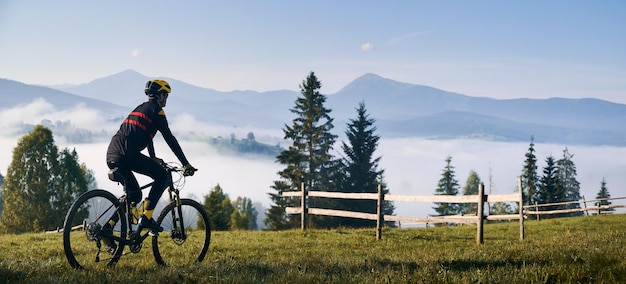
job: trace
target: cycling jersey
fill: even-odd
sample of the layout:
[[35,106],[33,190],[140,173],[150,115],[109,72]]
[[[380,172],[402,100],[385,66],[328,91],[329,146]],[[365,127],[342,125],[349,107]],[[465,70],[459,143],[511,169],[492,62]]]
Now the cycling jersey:
[[177,140],[170,131],[163,108],[154,100],[150,100],[136,107],[122,123],[118,131],[112,138],[107,151],[107,161],[126,164],[127,159],[133,159],[143,150],[147,147],[149,152],[150,157],[154,158],[153,138],[157,131],[161,133],[165,141],[182,164],[187,165],[189,164]]

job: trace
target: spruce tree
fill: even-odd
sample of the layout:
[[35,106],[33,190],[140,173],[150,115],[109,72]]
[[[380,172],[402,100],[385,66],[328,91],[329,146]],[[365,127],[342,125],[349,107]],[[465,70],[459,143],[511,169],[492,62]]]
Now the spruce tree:
[[[569,153],[568,149],[566,147],[563,152],[563,157],[557,161],[559,179],[558,179],[563,190],[564,194],[562,201],[578,201],[581,199],[580,190],[580,184],[575,177],[577,176],[576,167],[572,159],[574,155]],[[567,209],[580,209],[580,203],[573,203],[563,206]],[[584,214],[581,210],[576,212],[569,213],[565,215],[572,216],[580,216]]]
[[[345,156],[343,160],[345,171],[345,177],[342,188],[342,192],[357,193],[377,193],[379,184],[382,186],[383,194],[388,194],[389,192],[383,180],[383,176],[384,170],[379,170],[378,167],[381,157],[374,157],[374,153],[377,149],[380,136],[375,134],[376,129],[374,119],[369,118],[364,102],[360,102],[357,110],[357,115],[356,119],[351,119],[347,125],[347,129],[345,133],[348,139],[349,145],[342,141],[342,149]],[[377,200],[358,200],[342,199],[338,201],[338,209],[352,211],[371,213],[377,213]],[[372,227],[376,226],[376,220],[370,220],[350,218],[345,218],[340,225],[350,227]],[[383,213],[386,215],[393,215],[394,208],[393,203],[389,201],[385,201],[383,205]]]
[[[546,165],[543,170],[543,175],[540,180],[539,190],[537,196],[537,200],[539,204],[555,203],[564,201],[566,194],[564,188],[559,179],[558,167],[554,158],[551,154],[550,156],[546,157]],[[552,205],[538,208],[541,211],[560,210],[566,209],[566,205]],[[563,216],[563,214],[554,214],[548,216],[555,217]]]
[[[451,165],[452,157],[448,156],[445,161],[446,161],[446,165],[443,171],[442,176],[438,183],[438,186],[436,190],[436,195],[457,195],[459,191],[459,184],[455,177],[454,167]],[[458,204],[452,203],[435,203],[437,206],[433,208],[438,214],[438,216],[455,215],[459,213],[459,208]]]
[[[603,178],[601,183],[601,187],[596,197],[596,199],[606,199],[611,198],[605,179]],[[596,201],[595,206],[608,206],[612,204],[609,200],[601,200],[597,202]],[[614,208],[609,208],[607,209],[603,209],[599,210],[599,212],[606,211],[614,211]]]
[[[463,189],[463,195],[477,195],[478,193],[479,187],[482,182],[478,174],[473,170],[471,170],[465,185]],[[461,203],[459,205],[460,213],[464,214],[473,215],[477,214],[478,209],[478,205],[475,203]]]
[[[329,191],[337,191],[342,178],[340,161],[336,159],[330,154],[337,137],[330,132],[333,128],[333,120],[330,116],[331,110],[325,107],[326,96],[322,95],[319,91],[321,84],[313,72],[300,84],[301,96],[297,98],[291,112],[296,115],[291,126],[285,125],[283,129],[285,139],[292,141],[292,145],[277,156],[277,161],[286,167],[277,173],[280,178],[271,186],[277,193],[269,193],[270,198],[274,204],[269,209],[264,222],[269,230],[275,230],[299,227],[301,218],[292,218],[285,213],[285,207],[300,205],[299,198],[281,196],[280,192],[291,191],[300,191],[301,183],[305,184],[306,190]],[[312,227],[333,227],[333,217],[317,216],[310,216],[309,222]],[[334,202],[327,198],[310,198],[307,202],[310,207],[323,208],[333,208]]]
[[531,141],[527,152],[525,155],[526,158],[523,167],[521,177],[522,182],[523,200],[523,205],[529,205],[533,204],[538,201],[537,191],[539,179],[537,173],[537,159],[535,155],[534,142],[534,137],[531,137]]

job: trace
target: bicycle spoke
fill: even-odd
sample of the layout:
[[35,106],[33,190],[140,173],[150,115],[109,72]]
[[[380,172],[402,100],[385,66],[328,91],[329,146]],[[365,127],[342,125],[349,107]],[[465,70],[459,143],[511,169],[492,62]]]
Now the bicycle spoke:
[[[126,234],[122,227],[125,227],[125,221],[118,222],[112,231],[105,232],[101,229],[116,214],[119,221],[119,215],[121,211],[118,211],[116,205],[119,201],[111,194],[102,190],[94,190],[81,195],[75,202],[70,209],[65,220],[63,237],[65,254],[71,266],[75,268],[87,268],[107,265],[115,263],[119,258],[124,246],[114,239],[124,239]],[[107,245],[105,238],[109,240],[108,244],[115,248],[109,251]]]
[[204,259],[210,243],[210,225],[207,213],[201,205],[193,200],[183,199],[181,202],[180,214],[179,209],[173,203],[168,205],[162,212],[159,217],[157,222],[165,229],[158,237],[153,237],[152,244],[156,262],[163,265],[172,265],[189,264],[202,261]]

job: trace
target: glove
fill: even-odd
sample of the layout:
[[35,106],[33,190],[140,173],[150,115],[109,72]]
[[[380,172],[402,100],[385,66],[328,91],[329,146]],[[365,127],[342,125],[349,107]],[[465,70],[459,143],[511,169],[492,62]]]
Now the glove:
[[183,167],[183,175],[186,176],[193,176],[195,172],[198,170],[189,164],[184,166]]
[[160,165],[161,165],[165,162],[163,160],[157,157],[153,157],[155,158],[151,158]]

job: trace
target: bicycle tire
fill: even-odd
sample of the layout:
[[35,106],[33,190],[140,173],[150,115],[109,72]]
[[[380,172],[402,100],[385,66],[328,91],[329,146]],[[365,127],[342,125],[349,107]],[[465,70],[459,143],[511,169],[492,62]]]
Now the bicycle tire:
[[[127,231],[127,221],[122,217],[124,214],[123,207],[118,199],[111,193],[105,190],[97,189],[88,191],[77,198],[69,209],[64,222],[63,235],[64,252],[71,267],[78,269],[86,269],[115,264],[121,256],[124,248],[124,244],[116,241],[117,249],[111,254],[107,251],[105,246],[98,233],[99,229],[110,219],[113,214],[118,214],[119,220],[113,231],[113,235],[122,239],[126,239]],[[83,229],[81,230],[72,230],[78,228]],[[102,262],[100,258],[104,258]]]
[[[199,203],[190,199],[180,199],[180,208],[174,203],[168,204],[161,212],[157,220],[158,224],[165,230],[157,236],[153,236],[152,241],[152,247],[154,256],[157,263],[164,266],[175,264],[181,264],[183,265],[202,262],[206,255],[210,244],[211,232],[208,214],[203,206]],[[179,220],[181,216],[184,223],[186,238],[181,235],[180,224]]]

